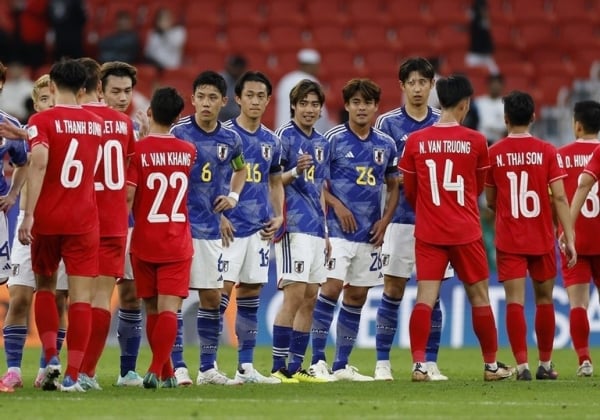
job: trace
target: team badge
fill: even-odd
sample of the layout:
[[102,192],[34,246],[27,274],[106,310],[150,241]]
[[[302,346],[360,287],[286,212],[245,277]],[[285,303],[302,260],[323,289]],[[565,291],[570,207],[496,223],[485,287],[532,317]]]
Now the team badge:
[[261,152],[262,156],[266,161],[270,161],[272,157],[272,149],[271,145],[265,144],[261,144]]
[[335,258],[331,258],[327,261],[326,262],[326,269],[331,271],[335,269],[336,261],[336,259]]
[[217,147],[217,156],[220,161],[225,161],[229,154],[229,146],[228,146],[224,144],[218,144]]
[[322,163],[324,159],[324,148],[321,146],[315,146],[315,159],[318,163]]
[[374,162],[379,165],[383,165],[385,158],[385,149],[383,148],[374,148],[373,150],[373,154]]
[[304,269],[304,262],[302,261],[294,261],[294,269],[296,273],[303,273]]
[[382,264],[383,266],[387,266],[389,263],[390,258],[390,254],[382,254],[381,256]]

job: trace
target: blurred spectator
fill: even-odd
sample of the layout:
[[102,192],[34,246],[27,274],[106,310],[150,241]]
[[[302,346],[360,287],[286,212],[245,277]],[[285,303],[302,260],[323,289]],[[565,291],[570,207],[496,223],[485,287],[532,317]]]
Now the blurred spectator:
[[22,122],[26,122],[29,114],[26,102],[30,97],[33,86],[33,82],[30,77],[28,70],[21,62],[12,61],[8,66],[6,78],[0,99],[0,109],[16,117]]
[[11,16],[14,24],[13,29],[11,50],[8,60],[18,60],[24,64],[31,67],[36,68],[44,64],[46,57],[46,34],[48,30],[49,23],[48,18],[48,0],[12,0],[11,7]]
[[83,41],[83,35],[85,23],[87,18],[85,10],[84,0],[50,0],[49,7],[49,11],[50,21],[54,36],[53,54],[55,61],[64,57],[77,58],[84,56]]
[[[167,8],[162,8],[157,11],[153,28],[149,34],[145,48],[145,56],[148,61],[157,66],[160,70],[177,68],[181,66],[183,49],[186,39],[186,31],[184,27],[176,22],[171,11]],[[200,42],[200,40],[193,40],[193,42]]]
[[490,21],[487,4],[487,0],[474,0],[470,13],[470,46],[465,58],[465,64],[469,67],[487,67],[491,75],[495,75],[499,73],[498,67],[493,57],[494,48],[490,25]]
[[226,62],[224,71],[220,73],[224,78],[227,84],[227,93],[228,101],[225,107],[222,108],[219,114],[219,121],[225,121],[237,117],[240,113],[240,108],[235,99],[235,85],[238,79],[247,69],[247,62],[246,58],[240,55],[233,55],[228,57]]
[[98,58],[100,62],[115,61],[120,61],[128,63],[137,63],[141,45],[138,33],[135,31],[133,18],[127,10],[122,10],[117,13],[114,31],[99,40],[98,45]]
[[[276,102],[275,129],[280,127],[291,119],[289,94],[292,88],[300,81],[304,79],[308,79],[318,82],[317,75],[318,75],[321,58],[319,52],[313,49],[301,49],[297,55],[298,65],[297,69],[283,76],[278,85],[276,92]],[[324,105],[321,111],[321,117],[314,126],[321,133],[325,132],[335,124],[330,120],[326,106]]]
[[[430,62],[434,69],[434,84],[441,76],[440,72],[441,62],[442,58],[438,57],[431,57],[427,59]],[[439,99],[434,85],[430,92],[428,102],[428,106],[435,108],[440,109]]]
[[504,86],[504,81],[503,76],[498,74],[488,76],[488,94],[477,97],[474,101],[478,112],[478,124],[477,128],[487,139],[489,145],[500,139],[506,136],[506,128],[504,120],[504,107],[502,97]]

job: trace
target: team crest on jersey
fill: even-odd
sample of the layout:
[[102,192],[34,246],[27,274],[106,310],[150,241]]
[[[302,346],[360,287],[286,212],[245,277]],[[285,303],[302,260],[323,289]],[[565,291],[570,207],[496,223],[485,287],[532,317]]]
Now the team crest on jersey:
[[379,165],[383,165],[385,158],[385,149],[383,148],[374,148],[373,150],[373,154],[374,162]]
[[225,161],[229,154],[229,146],[224,144],[218,144],[217,147],[217,156],[220,161]]
[[304,261],[294,261],[294,271],[297,273],[303,273],[304,269]]
[[335,269],[336,261],[336,259],[335,258],[331,258],[327,261],[326,262],[326,269],[331,271]]
[[318,163],[322,163],[324,159],[324,148],[321,146],[315,146],[315,159]]
[[381,256],[382,264],[383,266],[387,266],[389,263],[390,258],[390,254],[382,254]]
[[272,157],[272,146],[268,144],[261,144],[261,154],[263,158],[267,161],[270,161]]

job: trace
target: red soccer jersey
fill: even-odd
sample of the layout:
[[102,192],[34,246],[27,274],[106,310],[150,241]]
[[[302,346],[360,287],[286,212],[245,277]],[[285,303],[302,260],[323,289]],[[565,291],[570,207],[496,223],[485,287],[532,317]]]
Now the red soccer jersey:
[[196,158],[196,149],[193,144],[178,139],[170,135],[152,135],[135,143],[135,155],[132,159],[128,171],[128,185],[137,186],[132,211],[135,222],[131,242],[131,253],[144,261],[161,263],[185,260],[193,255],[191,235],[187,206],[188,184],[191,168]]
[[33,115],[29,121],[28,134],[31,150],[37,147],[46,147],[48,151],[48,162],[39,198],[34,213],[34,230],[42,234],[52,235],[61,234],[80,234],[89,232],[98,227],[98,213],[94,188],[94,170],[99,147],[102,139],[102,119],[79,106],[58,105],[53,108]]
[[437,123],[430,127],[414,132],[408,137],[399,167],[403,172],[416,174],[417,181],[415,237],[427,243],[441,245],[454,245],[470,243],[482,237],[479,215],[477,177],[489,167],[487,143],[483,135],[473,130],[460,126],[456,123]]
[[[569,175],[565,182],[565,187],[567,191],[569,198],[573,198],[578,182],[578,178],[582,171],[587,173],[593,177],[598,181],[600,178],[600,151],[598,148],[599,140],[585,141],[578,140],[578,141],[562,148],[559,151],[563,157],[566,169]],[[600,230],[600,195],[598,189],[598,182],[596,182],[588,195],[586,200],[583,205],[575,226],[576,232],[575,236],[577,253],[583,255],[600,255],[600,243],[595,236]]]
[[486,178],[486,186],[496,188],[496,247],[504,252],[528,255],[542,255],[550,251],[554,246],[554,233],[549,184],[566,176],[561,159],[554,145],[527,134],[510,135],[490,147],[490,157],[491,167]]
[[103,140],[99,150],[95,176],[95,186],[99,216],[100,237],[111,237],[126,236],[128,228],[128,215],[126,199],[126,175],[127,161],[134,153],[134,147],[135,141],[132,121],[128,116],[101,103],[89,103],[82,106],[103,119]]

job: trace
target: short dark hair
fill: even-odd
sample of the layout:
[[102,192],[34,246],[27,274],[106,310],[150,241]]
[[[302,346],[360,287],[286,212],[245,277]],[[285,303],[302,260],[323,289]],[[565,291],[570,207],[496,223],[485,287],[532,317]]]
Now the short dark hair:
[[236,96],[240,97],[246,82],[250,82],[252,81],[262,83],[266,86],[267,92],[267,96],[271,96],[272,92],[272,85],[270,81],[266,75],[261,72],[257,71],[247,71],[241,75],[236,83],[235,88],[235,92]]
[[86,70],[83,65],[76,60],[72,59],[64,59],[52,65],[49,74],[51,81],[55,83],[58,88],[68,90],[76,95],[79,90],[83,88],[87,78]]
[[84,87],[87,92],[96,91],[100,77],[100,71],[101,67],[97,61],[91,58],[87,57],[83,57],[76,60],[85,68],[87,78]]
[[0,82],[4,83],[6,80],[7,67],[1,62],[0,63]]
[[574,121],[581,123],[584,130],[585,134],[594,134],[600,132],[600,103],[593,100],[585,100],[574,103]]
[[411,57],[402,62],[399,68],[398,75],[399,80],[404,83],[408,80],[410,73],[417,72],[427,79],[432,80],[434,79],[435,71],[433,65],[426,59],[422,57]]
[[487,83],[489,84],[495,81],[497,81],[501,83],[504,83],[504,77],[502,74],[498,73],[499,74],[492,74],[488,75],[487,79]]
[[459,74],[455,74],[448,77],[442,77],[436,81],[436,90],[440,104],[442,108],[451,108],[457,105],[462,100],[471,97],[473,93],[473,88],[469,80],[466,76]]
[[369,79],[354,78],[348,81],[345,85],[342,90],[342,94],[343,98],[345,104],[349,103],[350,99],[357,93],[361,93],[361,94],[365,100],[372,100],[378,104],[380,100],[381,94],[381,89],[376,83]]
[[322,88],[317,82],[307,79],[303,79],[295,85],[292,89],[289,94],[290,103],[290,112],[292,119],[295,115],[295,111],[291,106],[295,105],[306,97],[308,94],[313,93],[317,95],[320,105],[323,106],[325,99],[325,95]]
[[222,75],[214,71],[208,70],[201,73],[195,78],[192,85],[193,93],[195,93],[197,88],[204,85],[214,86],[220,93],[224,98],[227,94],[227,85],[225,80]]
[[150,105],[153,120],[157,123],[164,126],[169,126],[176,122],[184,108],[184,101],[180,94],[173,87],[163,87],[155,90],[150,101]]
[[529,125],[532,121],[535,108],[533,98],[527,93],[519,91],[513,91],[503,97],[504,109],[505,117],[509,124],[515,126],[522,126]]
[[106,62],[102,64],[100,74],[100,79],[102,82],[102,87],[103,91],[106,87],[108,76],[123,77],[129,77],[132,82],[132,87],[136,86],[137,80],[137,68],[125,62],[117,61],[112,61],[110,62]]

